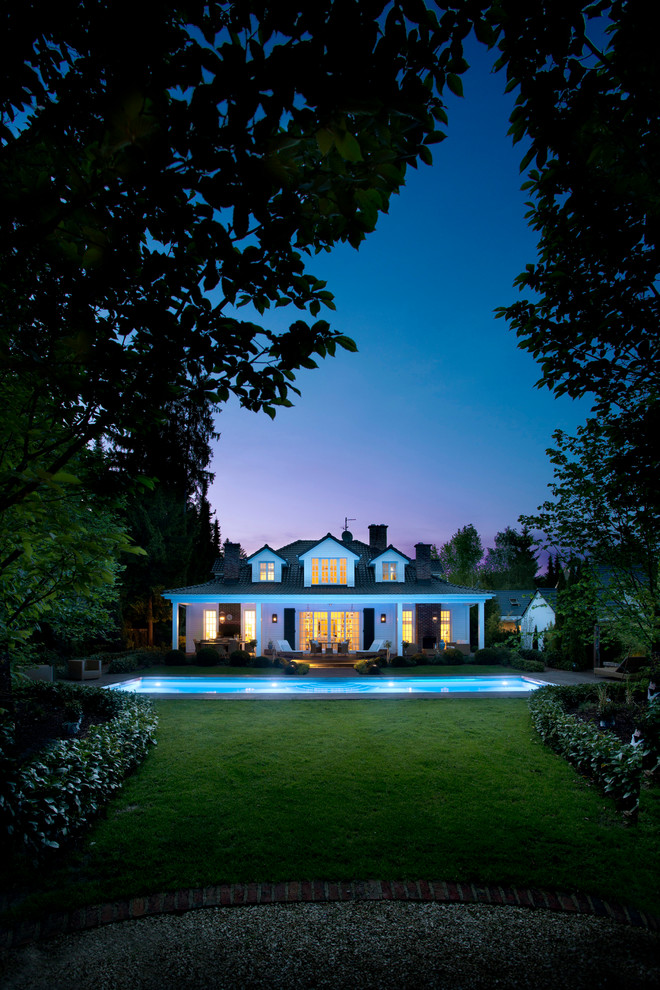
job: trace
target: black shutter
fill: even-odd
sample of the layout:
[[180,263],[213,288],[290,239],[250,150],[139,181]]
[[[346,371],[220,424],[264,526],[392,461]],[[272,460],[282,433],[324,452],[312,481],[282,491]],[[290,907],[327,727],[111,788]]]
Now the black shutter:
[[374,608],[363,608],[363,650],[369,650],[375,638],[375,612]]
[[284,639],[287,640],[292,650],[296,650],[295,627],[295,608],[284,608],[284,623],[283,627],[284,631]]

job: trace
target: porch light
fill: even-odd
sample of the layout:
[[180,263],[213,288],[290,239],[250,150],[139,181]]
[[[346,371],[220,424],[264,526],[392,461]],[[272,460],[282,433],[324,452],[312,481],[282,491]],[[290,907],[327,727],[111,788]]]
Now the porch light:
[[220,612],[218,617],[220,623],[224,623],[227,617],[224,612]]
[[380,619],[381,623],[385,623],[386,621],[386,615],[385,613],[381,613]]
[[272,616],[272,623],[275,624],[278,622],[278,617],[277,613],[273,613]]

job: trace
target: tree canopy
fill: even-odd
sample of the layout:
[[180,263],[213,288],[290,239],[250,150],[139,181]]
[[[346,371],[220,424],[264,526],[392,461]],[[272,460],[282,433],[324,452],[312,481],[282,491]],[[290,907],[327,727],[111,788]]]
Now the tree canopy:
[[[63,428],[48,449],[35,449],[26,435],[23,471],[2,480],[0,506],[13,504],[38,483],[28,475],[35,464],[52,473],[100,434],[126,445],[183,395],[200,405],[236,395],[245,407],[274,415],[277,407],[289,404],[297,369],[316,367],[315,359],[356,345],[318,316],[322,307],[335,308],[325,283],[306,270],[306,258],[343,240],[358,246],[403,182],[408,166],[431,159],[429,146],[445,136],[436,124],[447,119],[435,88],[460,85],[458,73],[465,69],[457,23],[469,30],[470,18],[460,5],[441,22],[418,1],[344,3],[326,0],[302,7],[290,2],[160,3],[148,18],[135,19],[126,0],[109,6],[67,0],[54,11],[51,4],[37,0],[29,16],[8,10],[3,38],[0,90],[0,348],[8,367],[37,398],[46,394],[57,407]],[[282,333],[267,322],[268,309],[290,308],[297,316]],[[252,308],[244,320],[239,310],[249,302]]]

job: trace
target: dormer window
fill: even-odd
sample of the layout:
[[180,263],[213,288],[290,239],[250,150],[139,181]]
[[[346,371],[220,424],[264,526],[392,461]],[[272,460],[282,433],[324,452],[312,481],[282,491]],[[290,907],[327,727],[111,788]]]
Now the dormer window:
[[262,561],[259,565],[259,581],[275,581],[275,563],[271,561]]
[[336,584],[347,585],[347,563],[346,558],[312,558],[312,585],[325,584]]
[[382,577],[383,581],[397,581],[397,562],[382,562]]

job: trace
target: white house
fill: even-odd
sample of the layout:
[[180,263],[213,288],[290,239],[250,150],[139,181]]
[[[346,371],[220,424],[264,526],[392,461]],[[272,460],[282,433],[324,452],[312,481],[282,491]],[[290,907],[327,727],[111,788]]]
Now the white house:
[[531,648],[533,644],[535,629],[538,635],[539,647],[543,648],[543,634],[548,627],[554,626],[556,617],[555,608],[557,596],[557,589],[538,589],[526,608],[521,619],[521,644],[523,648]]
[[243,642],[256,643],[257,656],[274,640],[286,641],[293,650],[309,652],[312,641],[324,644],[323,649],[333,651],[341,646],[349,652],[368,650],[379,642],[390,641],[393,652],[402,653],[404,641],[429,649],[440,640],[470,652],[470,607],[478,606],[478,646],[484,646],[484,603],[493,593],[451,585],[433,572],[429,544],[416,544],[414,560],[387,543],[387,525],[370,525],[368,543],[360,542],[345,530],[338,539],[330,533],[317,540],[298,540],[276,550],[267,544],[244,560],[240,559],[240,544],[226,543],[224,558],[216,563],[212,580],[205,584],[171,589],[162,594],[173,604],[172,645],[178,648],[180,607],[185,607],[186,652],[195,651],[195,641],[217,639],[220,629],[230,627]]

